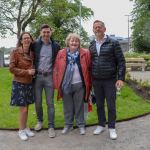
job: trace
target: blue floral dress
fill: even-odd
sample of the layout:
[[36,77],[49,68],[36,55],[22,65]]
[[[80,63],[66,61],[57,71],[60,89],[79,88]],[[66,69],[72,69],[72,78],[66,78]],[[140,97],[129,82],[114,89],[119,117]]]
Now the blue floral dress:
[[25,84],[14,81],[13,80],[12,87],[11,101],[10,104],[12,106],[26,106],[30,104],[34,103],[34,98],[33,89],[33,85],[31,84]]

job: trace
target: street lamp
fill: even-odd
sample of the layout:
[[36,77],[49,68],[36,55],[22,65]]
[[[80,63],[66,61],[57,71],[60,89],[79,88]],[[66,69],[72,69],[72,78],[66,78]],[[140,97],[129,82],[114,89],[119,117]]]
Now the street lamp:
[[79,20],[80,24],[79,29],[79,34],[81,37],[81,15],[82,11],[81,13],[81,7],[82,5],[81,0],[80,0],[79,5]]
[[129,24],[130,18],[129,20],[130,15],[124,15],[128,17],[128,52],[130,49],[130,40],[129,37],[130,39],[129,34]]

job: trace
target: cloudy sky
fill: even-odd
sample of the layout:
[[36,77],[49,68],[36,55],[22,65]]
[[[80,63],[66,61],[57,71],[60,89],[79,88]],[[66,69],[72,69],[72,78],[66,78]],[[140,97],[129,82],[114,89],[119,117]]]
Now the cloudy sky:
[[[117,36],[127,37],[128,33],[128,19],[126,15],[130,14],[133,8],[133,2],[131,2],[128,0],[81,0],[82,4],[89,8],[90,8],[94,11],[94,15],[89,21],[83,22],[82,20],[82,24],[85,29],[89,34],[89,35],[93,35],[92,28],[93,21],[98,19],[104,21],[106,26],[107,31],[105,32],[108,34],[114,34]],[[14,47],[16,44],[16,38],[11,37],[11,38],[4,39],[0,39],[0,47],[4,46],[5,47]],[[130,35],[132,31],[130,29]],[[131,22],[130,25],[131,27]]]
[[[104,21],[107,29],[107,34],[114,34],[117,36],[127,37],[128,33],[128,19],[126,15],[130,14],[133,8],[133,2],[131,2],[128,0],[82,0],[82,4],[90,8],[94,11],[94,17],[93,17],[88,21],[84,23],[83,21],[82,24],[85,28],[87,32],[91,35],[93,34],[92,29],[92,24],[94,20],[100,20]],[[132,31],[130,29],[130,35]],[[131,22],[130,25],[131,27]]]

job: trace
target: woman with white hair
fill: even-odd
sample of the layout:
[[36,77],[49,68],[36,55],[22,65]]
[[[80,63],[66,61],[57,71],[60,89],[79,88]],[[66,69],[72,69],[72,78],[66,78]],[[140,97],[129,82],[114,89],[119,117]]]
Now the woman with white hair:
[[62,130],[62,134],[66,134],[67,133],[73,129],[73,124],[74,118],[75,116],[76,123],[79,128],[79,131],[81,135],[85,135],[85,129],[84,108],[84,101],[88,101],[90,93],[91,87],[91,81],[90,66],[91,62],[90,53],[88,49],[81,48],[80,45],[80,36],[75,33],[71,33],[67,36],[66,41],[66,48],[63,49],[59,51],[55,61],[53,77],[54,79],[54,86],[58,91],[58,98],[62,97],[63,101],[65,125],[64,129]]

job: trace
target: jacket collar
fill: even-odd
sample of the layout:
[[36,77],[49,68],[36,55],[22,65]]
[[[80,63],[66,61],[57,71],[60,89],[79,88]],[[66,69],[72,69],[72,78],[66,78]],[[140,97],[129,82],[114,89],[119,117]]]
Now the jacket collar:
[[86,54],[86,50],[82,48],[80,48],[80,57],[81,57]]
[[106,42],[110,42],[111,38],[107,35],[106,34],[107,37],[104,43]]
[[17,49],[19,54],[22,54],[24,58],[24,59],[31,60],[32,60],[31,52],[30,55],[25,55],[22,47],[18,47]]
[[18,47],[17,50],[18,48],[18,53],[23,54],[24,52],[22,47]]
[[[107,35],[106,34],[106,39],[104,43],[110,42],[111,38]],[[94,38],[94,40],[89,43],[91,44],[96,44],[96,40]]]
[[[41,35],[38,40],[41,45],[43,44],[43,41]],[[52,38],[49,39],[50,43],[54,42],[53,41]]]

